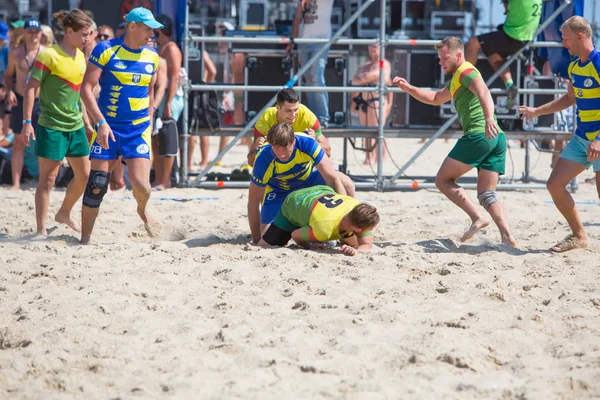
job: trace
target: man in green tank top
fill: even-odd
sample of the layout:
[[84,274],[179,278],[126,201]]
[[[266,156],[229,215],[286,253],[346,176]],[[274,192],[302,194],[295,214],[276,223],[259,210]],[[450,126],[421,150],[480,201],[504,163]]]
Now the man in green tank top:
[[[490,64],[495,71],[499,69],[508,57],[518,52],[527,42],[531,41],[540,21],[542,5],[542,0],[503,0],[506,17],[504,24],[500,25],[497,30],[471,38],[467,44],[466,53],[466,60],[475,65],[480,49],[486,55]],[[508,95],[507,108],[512,109],[516,104],[518,88],[514,85],[510,71],[507,69],[499,75],[505,85]]]
[[471,238],[480,230],[491,222],[471,200],[464,189],[456,184],[457,180],[473,168],[478,168],[477,192],[479,202],[491,216],[501,233],[501,239],[504,244],[514,247],[516,243],[510,232],[506,213],[497,196],[496,187],[500,175],[505,173],[506,140],[505,135],[499,128],[494,113],[494,104],[490,93],[478,70],[464,58],[464,47],[459,38],[449,37],[434,46],[438,52],[439,62],[445,74],[453,76],[448,84],[439,91],[420,89],[409,84],[404,78],[395,77],[392,82],[405,92],[423,103],[438,106],[451,100],[454,102],[464,133],[446,158],[436,176],[436,186],[447,197],[468,214],[471,219],[471,225],[460,238],[463,242]]

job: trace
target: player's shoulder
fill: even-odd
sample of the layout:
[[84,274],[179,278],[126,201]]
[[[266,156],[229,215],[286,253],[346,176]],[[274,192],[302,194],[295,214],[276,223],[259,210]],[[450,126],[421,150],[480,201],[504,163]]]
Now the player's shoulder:
[[119,38],[108,39],[110,40],[105,40],[100,42],[95,46],[94,51],[100,51],[102,52],[106,50],[117,46],[121,46],[123,42],[121,37],[117,37]]
[[158,60],[159,54],[158,56],[158,52],[155,48],[148,46],[143,46],[142,49],[142,51],[147,53],[150,54],[155,55]]
[[270,107],[268,107],[263,113],[261,116],[262,119],[268,119],[273,117],[276,116],[277,112],[277,108],[274,106]]
[[53,46],[47,47],[40,51],[39,56],[38,54],[38,59],[43,58],[52,58],[59,57],[60,55],[59,48],[58,44],[54,44]]
[[299,106],[298,113],[298,115],[314,116],[316,119],[316,115],[305,105],[301,103]]
[[257,123],[266,123],[270,125],[274,125],[277,121],[277,109],[274,105],[273,107],[268,107],[263,113],[260,117]]
[[597,71],[600,70],[600,52],[598,52],[598,50],[594,48],[590,56],[590,60],[593,65]]
[[296,141],[300,146],[307,145],[313,145],[314,143],[318,143],[314,138],[303,132],[295,132],[295,135]]
[[259,148],[257,151],[256,162],[255,160],[255,165],[260,162],[261,163],[265,163],[267,164],[274,160],[274,156],[272,151],[271,149],[271,145],[267,143]]

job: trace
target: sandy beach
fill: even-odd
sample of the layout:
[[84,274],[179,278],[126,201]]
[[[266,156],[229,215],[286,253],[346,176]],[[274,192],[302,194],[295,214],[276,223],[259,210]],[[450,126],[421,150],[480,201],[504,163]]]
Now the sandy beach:
[[[80,246],[78,234],[51,221],[48,238],[35,238],[34,187],[12,193],[3,185],[0,192],[0,399],[520,399],[600,399],[600,231],[598,195],[594,185],[582,183],[592,172],[582,173],[575,199],[590,240],[589,248],[556,255],[547,250],[570,232],[546,190],[501,191],[500,196],[506,206],[518,249],[502,246],[497,228],[490,226],[463,245],[458,239],[469,223],[467,216],[436,190],[375,192],[359,190],[357,198],[377,206],[383,220],[373,236],[377,247],[371,253],[348,258],[335,250],[309,251],[297,248],[263,249],[248,245],[249,233],[246,215],[247,189],[172,189],[152,194],[151,212],[164,226],[160,238],[148,238],[136,213],[131,191],[123,190],[106,195],[90,246]],[[433,176],[453,144],[438,140],[406,173]],[[389,140],[392,158],[385,162],[386,174],[396,172],[392,160],[401,165],[420,147],[418,140]],[[532,152],[532,175],[546,179],[550,172],[550,154]],[[524,149],[512,148],[507,163],[507,176],[519,177],[523,171]],[[230,171],[241,164],[247,150],[237,145],[216,171]],[[362,165],[364,153],[349,152],[351,174],[371,175],[371,167]],[[49,217],[53,217],[64,197],[64,188],[52,192]],[[342,139],[333,139],[335,166],[341,163]],[[80,203],[74,210],[79,221]]]

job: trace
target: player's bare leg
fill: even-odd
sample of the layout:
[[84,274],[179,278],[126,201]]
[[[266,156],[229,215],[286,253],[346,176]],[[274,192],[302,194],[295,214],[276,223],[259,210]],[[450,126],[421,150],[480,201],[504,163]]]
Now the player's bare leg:
[[480,212],[476,205],[472,202],[464,188],[455,183],[455,181],[474,167],[450,158],[446,158],[439,170],[436,176],[436,186],[444,195],[469,215],[472,222],[469,228],[465,231],[460,240],[463,242],[471,238],[480,230],[489,225],[490,219]]

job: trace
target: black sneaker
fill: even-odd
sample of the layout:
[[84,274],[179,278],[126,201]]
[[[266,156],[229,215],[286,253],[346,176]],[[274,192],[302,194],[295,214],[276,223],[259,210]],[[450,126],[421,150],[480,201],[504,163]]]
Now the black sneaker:
[[320,125],[322,129],[323,128],[327,129],[329,125],[328,126],[328,121],[322,120],[324,121],[320,121]]
[[510,110],[511,110],[516,106],[518,93],[518,88],[513,84],[507,91],[507,97],[506,108]]

